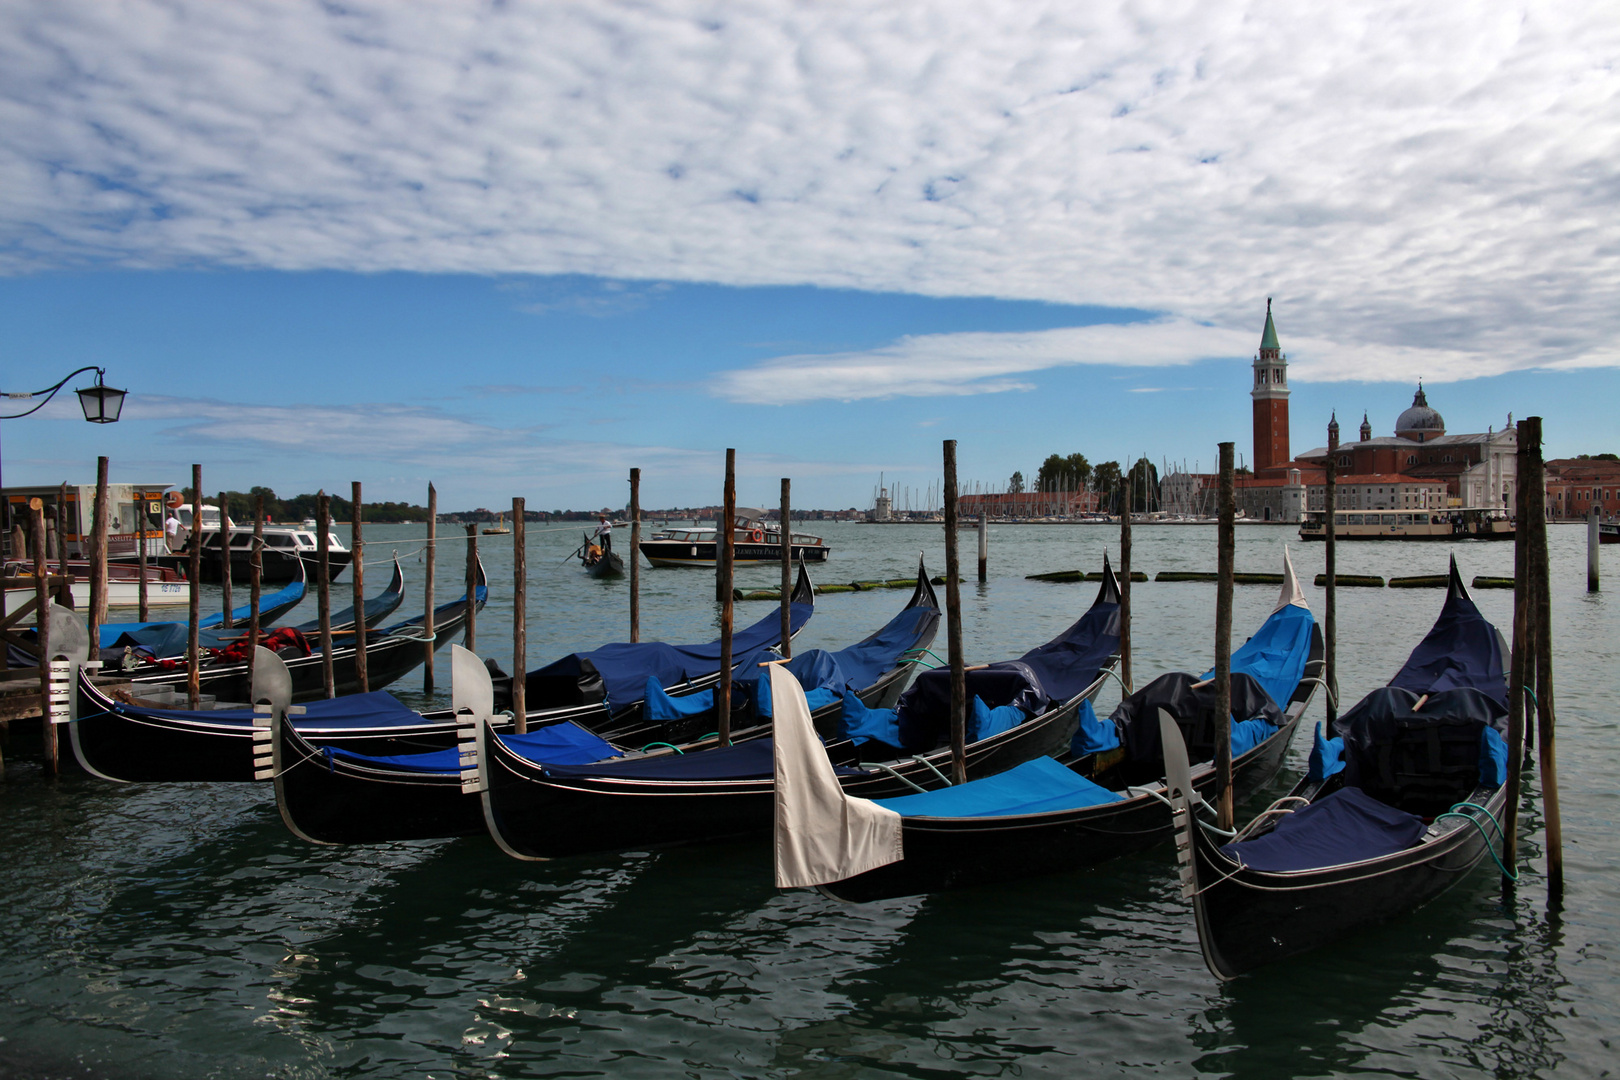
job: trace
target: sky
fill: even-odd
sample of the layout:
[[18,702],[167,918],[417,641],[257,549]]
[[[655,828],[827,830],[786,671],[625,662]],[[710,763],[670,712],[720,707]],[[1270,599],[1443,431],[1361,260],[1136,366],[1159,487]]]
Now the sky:
[[1293,450],[1323,445],[1328,416],[1387,435],[1421,379],[1451,431],[1480,431],[1529,414],[1545,416],[1548,456],[1620,450],[1620,59],[1620,22],[1600,5],[1153,3],[566,3],[14,0],[0,7],[0,392],[34,391],[89,363],[131,394],[118,425],[85,425],[70,397],[0,427],[4,484],[87,480],[105,453],[114,479],[183,484],[200,461],[206,489],[341,490],[360,479],[369,499],[423,501],[431,479],[445,508],[622,506],[636,466],[647,506],[717,503],[726,447],[736,447],[741,502],[773,506],[785,475],[800,507],[867,507],[880,477],[916,502],[940,475],[941,439],[957,439],[964,484],[1000,485],[1054,453],[1210,467],[1222,439],[1252,454],[1248,388],[1268,297],[1290,365]]

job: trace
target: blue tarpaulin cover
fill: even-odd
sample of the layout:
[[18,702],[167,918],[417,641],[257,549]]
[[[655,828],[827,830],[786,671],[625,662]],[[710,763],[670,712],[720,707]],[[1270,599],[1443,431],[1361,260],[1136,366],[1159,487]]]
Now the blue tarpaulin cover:
[[[676,645],[660,642],[612,643],[590,651],[570,654],[532,673],[530,677],[578,677],[592,666],[601,676],[609,706],[618,709],[641,700],[649,677],[657,678],[661,686],[670,687],[718,672],[721,646],[718,640],[706,644]],[[780,612],[774,611],[733,636],[732,649],[733,663],[744,669],[766,658],[765,651],[779,642]],[[791,630],[798,631],[814,613],[810,604],[790,603]]]
[[1486,620],[1463,588],[1454,561],[1451,568],[1452,585],[1438,620],[1389,684],[1423,695],[1465,686],[1480,690],[1505,708],[1507,701],[1507,687],[1500,638],[1494,626]]
[[[841,700],[845,689],[863,689],[875,682],[882,672],[893,666],[906,646],[889,651],[888,660],[869,673],[864,666],[854,679],[839,661],[840,654],[823,650],[809,650],[794,656],[786,665],[805,691],[809,708],[813,711]],[[753,683],[752,694],[756,715],[762,718],[772,717],[769,669],[759,669],[762,673]]]
[[1026,713],[1016,705],[1007,705],[994,708],[988,707],[981,698],[974,695],[967,721],[965,736],[968,742],[975,742],[1012,729],[1028,718]]
[[547,765],[546,771],[556,777],[591,777],[669,780],[719,780],[770,779],[774,777],[774,759],[773,740],[761,738],[685,755],[677,754],[587,765]]
[[[497,736],[503,744],[525,759],[543,764],[580,764],[617,757],[621,752],[599,737],[571,722],[547,725],[529,733]],[[446,774],[460,773],[460,751],[457,747],[417,754],[382,756],[365,755],[340,748],[322,747],[325,755],[364,764],[416,772]]]
[[[384,690],[313,701],[303,706],[305,713],[288,717],[298,731],[401,726],[418,726],[425,723],[422,716]],[[155,709],[121,703],[117,710],[124,715],[143,715],[215,725],[252,727],[254,716],[252,709],[199,711]]]
[[1078,716],[1077,730],[1071,742],[1071,752],[1078,756],[1095,753],[1103,753],[1117,748],[1120,744],[1118,731],[1112,722],[1105,722],[1097,717],[1090,699],[1081,704]]
[[[1005,705],[1017,705],[1027,716],[1041,715],[1052,703],[1068,701],[1093,683],[1107,660],[1119,649],[1119,606],[1107,582],[1096,601],[1081,618],[1054,639],[1017,659],[988,665],[966,672],[967,693],[978,696],[993,708]],[[950,673],[946,667],[922,672],[899,701],[899,728],[904,748],[915,751],[930,750],[939,742],[949,723]]]
[[[1494,729],[1499,735],[1507,729],[1506,709],[1482,690],[1465,687],[1430,694],[1420,710],[1413,711],[1422,696],[1410,690],[1391,686],[1375,690],[1334,723],[1334,732],[1343,739],[1344,785],[1370,789],[1381,795],[1403,784],[1423,780],[1426,771],[1434,774],[1427,781],[1436,783],[1446,771],[1468,786],[1495,769],[1485,760],[1492,749],[1482,731]],[[1391,754],[1397,742],[1405,752]]]
[[[1285,709],[1303,676],[1310,652],[1315,624],[1314,617],[1308,608],[1295,605],[1286,605],[1272,614],[1252,637],[1232,655],[1230,671],[1252,676],[1279,707]],[[1214,672],[1211,668],[1201,678],[1213,678]]]
[[1231,726],[1230,744],[1232,757],[1236,758],[1258,746],[1268,738],[1277,732],[1278,728],[1265,719],[1259,717],[1243,721],[1234,721]]
[[1488,786],[1501,786],[1507,782],[1508,753],[1506,740],[1492,727],[1488,726],[1482,730],[1479,774],[1480,784]]
[[1371,859],[1409,848],[1418,842],[1426,828],[1421,818],[1387,806],[1356,788],[1348,786],[1318,800],[1304,809],[1283,817],[1274,830],[1255,839],[1224,845],[1221,852],[1249,867],[1264,872],[1283,872],[1316,869]]
[[855,693],[846,690],[843,696],[843,708],[841,724],[841,735],[859,745],[872,740],[897,749],[900,745],[897,710],[885,708],[870,708],[864,705]]
[[1322,724],[1318,723],[1315,728],[1313,747],[1309,759],[1307,779],[1314,781],[1321,781],[1342,771],[1344,765],[1343,758],[1344,742],[1342,738],[1329,739],[1324,737]]
[[[131,645],[151,650],[159,658],[184,655],[189,631],[188,623],[171,622],[101,624],[99,630],[100,648],[120,648]],[[283,613],[301,601],[306,593],[306,583],[298,579],[278,591],[261,597],[261,613],[280,607]],[[251,603],[232,610],[233,621],[239,624],[235,630],[225,632],[233,637],[242,635],[251,614]],[[223,624],[223,612],[202,618],[198,623],[201,631]],[[205,638],[204,643],[212,648],[223,647],[217,641],[211,644]],[[127,634],[128,640],[119,640]]]
[[1125,797],[1078,775],[1047,756],[1028,761],[1005,772],[953,786],[912,795],[876,800],[878,804],[908,817],[985,817],[1045,813],[1120,801]]

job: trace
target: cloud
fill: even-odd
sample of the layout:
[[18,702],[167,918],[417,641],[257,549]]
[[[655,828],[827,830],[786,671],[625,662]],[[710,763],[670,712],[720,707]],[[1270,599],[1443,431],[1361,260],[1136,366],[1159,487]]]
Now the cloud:
[[[321,5],[280,0],[19,1],[0,9],[0,273],[103,266],[455,271],[828,287],[952,296],[992,296],[1139,308],[1222,327],[1250,327],[1264,295],[1277,296],[1285,345],[1303,358],[1310,339],[1387,366],[1406,348],[1449,358],[1447,371],[1616,366],[1620,288],[1620,109],[1620,23],[1602,6],[1204,4],[1166,8],[978,2],[938,9],[804,5],[778,0],[705,11],[670,3],[433,4],[424,0]],[[653,295],[582,292],[515,301],[551,311],[608,314]],[[934,392],[1007,392],[1030,384],[1011,359],[1008,372],[942,376]],[[833,366],[845,393],[899,393],[888,373]]]

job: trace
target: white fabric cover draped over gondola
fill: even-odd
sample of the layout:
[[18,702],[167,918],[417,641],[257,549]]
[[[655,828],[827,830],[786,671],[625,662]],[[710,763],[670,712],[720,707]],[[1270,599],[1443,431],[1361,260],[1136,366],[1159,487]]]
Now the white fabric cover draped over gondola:
[[816,733],[804,689],[782,663],[769,664],[771,696],[774,706],[775,803],[775,849],[776,883],[779,888],[810,887],[847,878],[903,859],[900,815],[866,799],[851,797],[843,792],[824,747]]

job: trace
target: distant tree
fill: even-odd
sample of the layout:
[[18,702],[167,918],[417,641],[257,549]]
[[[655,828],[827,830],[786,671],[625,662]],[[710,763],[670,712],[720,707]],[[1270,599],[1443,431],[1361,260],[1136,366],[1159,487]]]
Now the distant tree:
[[1077,491],[1085,488],[1093,469],[1083,454],[1073,453],[1066,457],[1056,454],[1050,455],[1042,464],[1037,474],[1036,489],[1042,492],[1061,491]]
[[1146,512],[1157,505],[1159,493],[1159,481],[1157,469],[1147,458],[1143,457],[1134,464],[1131,471],[1132,487],[1132,512]]
[[1241,466],[1236,466],[1234,469],[1234,476],[1245,476],[1252,475],[1252,470],[1245,465]]
[[1009,479],[1008,490],[1010,494],[1022,494],[1025,490],[1025,483],[1023,475],[1020,471],[1015,471]]
[[1599,453],[1595,454],[1581,454],[1577,455],[1576,460],[1583,460],[1620,461],[1620,455],[1613,453]]
[[1102,462],[1093,468],[1091,475],[1091,486],[1093,490],[1108,496],[1118,488],[1122,474],[1121,465],[1115,461]]

